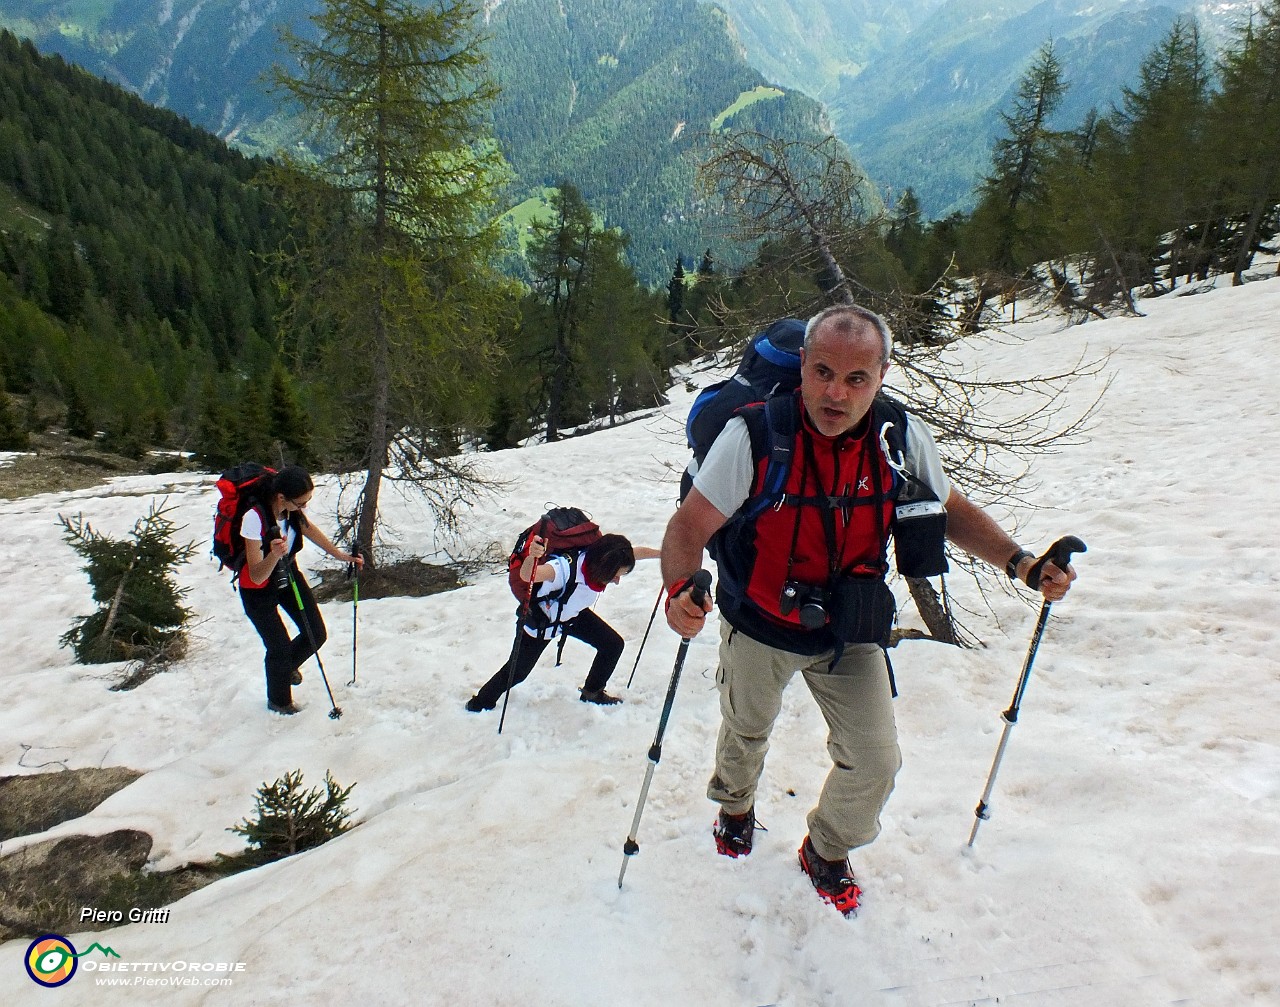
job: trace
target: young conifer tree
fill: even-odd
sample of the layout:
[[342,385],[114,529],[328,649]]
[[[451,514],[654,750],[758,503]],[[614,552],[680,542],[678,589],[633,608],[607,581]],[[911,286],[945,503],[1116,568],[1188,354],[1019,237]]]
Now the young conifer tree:
[[365,478],[354,520],[356,540],[369,566],[375,565],[375,530],[380,492],[386,475],[417,482],[431,504],[457,496],[428,488],[435,481],[466,478],[466,471],[440,461],[441,427],[480,408],[480,383],[494,353],[494,318],[511,302],[490,266],[498,234],[493,209],[494,192],[505,173],[505,163],[487,132],[485,117],[497,91],[484,74],[485,57],[475,28],[480,8],[469,0],[445,0],[423,6],[406,0],[324,1],[314,20],[314,41],[287,33],[284,40],[299,62],[296,77],[277,70],[276,84],[297,102],[321,159],[312,163],[283,157],[275,179],[300,229],[299,244],[288,252],[294,320],[329,333],[328,384],[343,404],[347,424],[362,433]]
[[533,223],[527,256],[533,277],[533,295],[542,308],[550,343],[541,369],[547,390],[546,439],[552,441],[559,439],[562,427],[586,415],[572,416],[569,409],[570,393],[580,388],[589,356],[584,352],[590,315],[599,302],[608,300],[601,281],[606,261],[618,259],[625,241],[614,232],[597,226],[592,210],[576,187],[563,180],[550,199],[553,217]]
[[263,783],[255,798],[254,815],[227,830],[245,837],[251,849],[244,856],[253,863],[268,863],[320,845],[351,828],[346,802],[355,784],[342,788],[327,771],[324,792],[317,788],[303,790],[302,770],[294,770],[270,784]]
[[181,603],[187,589],[179,588],[173,578],[175,568],[195,553],[195,542],[180,545],[173,540],[177,529],[165,504],[153,502],[146,516],[136,522],[129,539],[114,539],[97,532],[80,514],[73,518],[59,517],[67,541],[84,558],[98,611],[81,619],[62,638],[62,644],[71,646],[81,663],[101,663],[125,660],[149,661],[179,654],[185,645],[185,626],[192,613]]

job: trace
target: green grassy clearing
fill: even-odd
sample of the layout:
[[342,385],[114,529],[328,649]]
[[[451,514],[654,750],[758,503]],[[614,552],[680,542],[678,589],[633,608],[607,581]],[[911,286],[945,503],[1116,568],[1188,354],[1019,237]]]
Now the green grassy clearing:
[[0,184],[0,230],[25,233],[33,237],[44,237],[50,222],[47,215],[35,209],[17,197],[7,185]]
[[759,85],[749,90],[741,93],[735,102],[712,119],[710,128],[712,132],[720,130],[727,120],[743,109],[759,101],[782,97],[785,93],[780,89],[764,85]]
[[550,222],[554,216],[550,200],[557,190],[553,187],[543,187],[539,193],[526,199],[512,208],[502,215],[503,224],[511,227],[517,237],[521,254],[525,255],[531,235],[531,226],[536,222]]

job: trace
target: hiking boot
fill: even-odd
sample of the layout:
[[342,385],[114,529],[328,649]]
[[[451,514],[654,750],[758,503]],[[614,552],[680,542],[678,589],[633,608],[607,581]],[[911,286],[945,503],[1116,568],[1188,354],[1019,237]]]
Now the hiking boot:
[[300,669],[294,669],[291,677],[292,685],[296,686],[302,684],[303,680],[303,675]]
[[274,713],[287,716],[296,714],[301,712],[301,708],[292,702],[285,704],[279,704],[268,701],[268,709]]
[[817,854],[807,835],[798,852],[800,866],[809,877],[814,887],[822,899],[831,904],[845,916],[856,915],[861,891],[853,875],[847,858],[836,861],[826,860]]
[[478,695],[474,695],[465,703],[465,709],[469,712],[479,712],[490,711],[496,708],[496,703],[485,703],[481,701]]
[[583,702],[604,706],[610,706],[622,703],[622,699],[607,693],[603,688],[594,690],[581,689],[580,700]]
[[[734,815],[728,813],[722,808],[713,829],[713,835],[718,853],[733,858],[749,855],[752,851],[754,832],[758,824],[754,816],[753,808],[742,814]],[[767,831],[761,826],[761,831]]]

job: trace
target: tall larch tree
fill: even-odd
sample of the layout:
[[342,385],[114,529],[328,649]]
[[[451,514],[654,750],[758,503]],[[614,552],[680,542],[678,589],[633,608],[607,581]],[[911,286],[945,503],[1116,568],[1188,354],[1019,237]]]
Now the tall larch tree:
[[1243,283],[1243,274],[1267,233],[1276,233],[1276,206],[1280,199],[1280,0],[1263,0],[1240,32],[1236,45],[1226,52],[1219,63],[1220,90],[1215,97],[1214,118],[1215,128],[1211,141],[1223,168],[1228,213],[1238,220],[1230,267],[1235,285]]
[[497,234],[492,198],[506,168],[484,124],[497,91],[485,74],[485,57],[476,27],[481,8],[468,0],[438,0],[424,5],[399,0],[327,0],[313,19],[317,32],[314,42],[286,32],[285,41],[299,62],[297,77],[277,69],[276,83],[299,104],[321,158],[314,163],[285,158],[276,179],[296,218],[306,221],[301,242],[290,253],[294,324],[327,330],[331,349],[329,376],[364,447],[360,467],[366,474],[353,517],[356,544],[373,565],[379,498],[385,479],[413,480],[439,515],[450,521],[459,478],[466,483],[466,472],[443,456],[453,439],[446,428],[480,401],[475,386],[494,349],[490,334],[505,298],[490,267]]
[[1056,151],[1058,135],[1048,128],[1050,118],[1060,105],[1066,90],[1061,67],[1051,40],[1043,44],[1020,82],[1010,111],[1000,113],[1007,134],[998,139],[993,148],[991,173],[982,181],[975,220],[992,231],[991,265],[1010,273],[1015,273],[1037,258],[1026,246],[1035,229],[1027,219],[1031,210],[1043,194],[1041,184],[1044,172]]
[[[1181,234],[1189,225],[1204,220],[1203,197],[1210,188],[1206,177],[1206,150],[1204,141],[1209,79],[1208,59],[1195,20],[1180,16],[1160,43],[1141,63],[1137,88],[1124,88],[1121,108],[1110,118],[1115,143],[1104,146],[1104,166],[1122,197],[1128,220],[1123,221],[1124,245],[1150,269],[1155,264],[1163,234]],[[1170,258],[1171,273],[1176,276],[1177,248]]]

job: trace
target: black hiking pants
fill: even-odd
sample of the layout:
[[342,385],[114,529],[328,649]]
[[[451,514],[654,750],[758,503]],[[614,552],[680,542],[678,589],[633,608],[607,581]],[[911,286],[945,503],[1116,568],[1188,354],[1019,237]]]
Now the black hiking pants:
[[[305,607],[300,610],[291,588],[277,588],[271,585],[256,589],[240,588],[240,595],[245,612],[264,642],[266,650],[264,662],[268,702],[278,705],[289,705],[292,701],[292,678],[294,673],[327,640],[327,631],[308,583],[295,571],[294,578]],[[279,614],[282,608],[299,630],[298,635],[291,638]],[[310,627],[310,637],[304,627],[304,617]]]
[[[562,625],[562,631],[565,635],[582,641],[597,651],[583,687],[584,692],[603,689],[616,667],[624,648],[623,638],[589,608],[577,616]],[[531,636],[518,627],[518,645],[513,643],[515,666],[514,684],[519,684],[527,678],[541,655],[552,641]],[[512,657],[483,685],[477,694],[480,703],[488,707],[495,706],[507,688]]]

